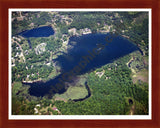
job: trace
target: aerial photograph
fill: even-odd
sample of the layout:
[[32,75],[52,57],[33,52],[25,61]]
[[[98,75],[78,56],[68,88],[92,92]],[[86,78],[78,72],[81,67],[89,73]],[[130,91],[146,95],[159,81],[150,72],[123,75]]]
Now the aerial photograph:
[[95,115],[149,115],[149,51],[150,47],[149,42],[149,11],[98,11],[93,11],[52,11],[12,10],[10,21],[11,26],[10,47],[11,52],[10,57],[11,81],[10,79],[11,99],[11,115]]

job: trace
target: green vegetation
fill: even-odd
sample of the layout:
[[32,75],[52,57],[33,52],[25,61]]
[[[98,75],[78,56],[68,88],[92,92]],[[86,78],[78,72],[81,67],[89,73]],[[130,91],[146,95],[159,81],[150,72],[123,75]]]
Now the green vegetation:
[[12,15],[13,20],[12,23],[12,35],[15,35],[23,31],[30,29],[34,27],[36,27],[47,24],[51,24],[52,20],[51,22],[51,15],[47,12],[21,12],[21,15],[20,12],[13,12]]
[[[69,101],[66,103],[62,101],[56,101],[55,104],[64,115],[68,115],[66,114],[73,115],[114,115],[126,115],[130,110],[131,106],[126,98],[128,97],[132,98],[133,101],[136,107],[135,111],[136,115],[138,113],[143,115],[144,114],[148,114],[148,93],[146,90],[148,90],[148,86],[144,83],[140,84],[133,84],[131,76],[131,70],[126,67],[125,62],[126,62],[128,57],[127,56],[123,58],[122,58],[111,64],[109,64],[98,69],[94,72],[90,73],[88,79],[88,84],[92,92],[91,91],[92,96],[89,98],[83,101],[77,102]],[[105,70],[105,73],[100,79],[96,74],[97,71],[103,71],[101,70]],[[142,90],[142,86],[145,86],[145,91],[143,88]],[[110,79],[106,79],[106,77],[110,77]],[[140,105],[144,107],[141,109]]]
[[[123,17],[121,18],[123,19],[117,19],[113,22],[114,26],[114,28],[118,31],[115,31],[121,35],[124,35],[129,37],[129,41],[130,40],[136,44],[139,46],[137,47],[139,47],[145,51],[145,54],[149,55],[148,54],[148,39],[149,39],[148,35],[149,31],[148,30],[149,24],[148,13],[138,12],[140,13],[129,12],[131,13],[123,12],[118,14]],[[123,21],[123,23],[120,22]],[[124,30],[124,32],[121,31]]]
[[[12,88],[13,88],[12,91],[12,114],[15,115],[23,115],[34,114],[34,107],[36,103],[34,100],[36,98],[31,98],[31,97],[28,93],[28,89],[29,87],[22,86],[22,83],[20,82],[14,82]],[[29,98],[27,99],[31,99],[34,101],[28,102],[25,97]]]
[[70,28],[75,28],[79,30],[79,29],[88,28],[92,30],[92,32],[96,32],[97,30],[97,28],[102,28],[104,25],[105,24],[111,25],[111,20],[108,19],[110,19],[108,15],[106,14],[111,14],[111,12],[104,13],[96,12],[76,12],[70,15],[70,17],[74,19],[73,21],[69,27]]
[[64,98],[66,100],[72,99],[71,100],[84,98],[87,94],[88,96],[88,92],[85,87],[79,87],[75,86],[77,87],[69,87],[65,93],[60,95],[56,95],[56,97]]
[[61,98],[65,100],[68,100],[81,99],[85,98],[88,94],[88,91],[85,86],[86,78],[80,77],[78,81],[75,81],[77,82],[73,84],[75,85],[70,84],[72,85],[69,85],[69,87],[66,92],[60,95],[61,94],[56,94],[55,97],[57,98]]

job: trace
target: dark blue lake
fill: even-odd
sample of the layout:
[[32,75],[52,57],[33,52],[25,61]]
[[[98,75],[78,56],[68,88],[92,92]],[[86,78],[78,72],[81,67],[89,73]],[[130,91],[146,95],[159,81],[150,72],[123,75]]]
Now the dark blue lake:
[[[126,39],[122,37],[118,36],[112,38],[110,34],[87,34],[89,35],[85,35],[78,37],[71,37],[69,41],[69,45],[72,46],[69,50],[68,48],[68,52],[69,53],[58,56],[59,57],[53,61],[56,61],[60,65],[62,69],[62,73],[58,76],[57,77],[46,82],[40,82],[29,84],[31,86],[29,90],[30,94],[36,96],[43,96],[49,94],[47,95],[51,94],[48,92],[52,92],[52,94],[57,93],[64,93],[66,90],[66,82],[72,82],[76,77],[76,75],[80,75],[91,71],[104,65],[108,63],[112,63],[113,61],[130,53],[134,51],[138,50],[138,47]],[[106,41],[106,37],[110,37],[110,42]]]
[[54,34],[54,31],[51,26],[42,26],[44,27],[40,27],[29,30],[24,31],[18,34],[21,35],[26,38],[35,37],[49,37],[49,36]]
[[18,34],[20,35],[26,38],[27,38],[28,43],[30,48],[32,48],[31,43],[32,42],[28,39],[31,37],[48,37],[52,35],[54,35],[54,31],[51,26],[42,26],[44,27],[40,27],[29,30],[24,31]]

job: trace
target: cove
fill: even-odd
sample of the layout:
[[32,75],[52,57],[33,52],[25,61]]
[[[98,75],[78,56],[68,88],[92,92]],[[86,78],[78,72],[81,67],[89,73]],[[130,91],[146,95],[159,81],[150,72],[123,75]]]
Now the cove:
[[[99,54],[97,55],[80,71],[73,75],[65,77],[65,79],[61,79],[63,78],[63,74],[71,71],[75,66],[79,64],[79,63],[83,58],[83,56],[88,56],[90,51],[97,47],[98,44],[106,44],[106,36],[110,36],[109,32],[108,34],[91,34],[83,35],[78,37],[74,36],[75,37],[70,37],[69,41],[69,45],[72,46],[68,51],[67,54],[59,55],[57,59],[53,60],[55,62],[56,60],[57,64],[61,67],[61,74],[55,78],[45,82],[42,81],[33,83],[29,83],[26,85],[30,85],[29,91],[30,95],[36,96],[39,97],[43,97],[45,94],[51,97],[56,93],[60,93],[58,94],[64,93],[67,89],[67,83],[72,82],[76,79],[76,75],[80,75],[93,71],[93,70],[102,66],[106,64],[111,63],[115,60],[128,54],[134,51],[139,50],[137,46],[131,42],[124,38],[120,36],[117,36],[113,38],[112,42],[108,43],[106,47],[103,50],[99,49],[97,50],[101,50]],[[72,77],[72,79],[68,79],[68,77]]]

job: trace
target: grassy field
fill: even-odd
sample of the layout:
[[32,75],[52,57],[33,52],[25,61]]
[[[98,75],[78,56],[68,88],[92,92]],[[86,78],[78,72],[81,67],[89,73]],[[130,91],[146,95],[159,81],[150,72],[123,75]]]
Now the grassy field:
[[148,83],[148,70],[144,69],[142,71],[138,72],[133,75],[133,83],[135,83],[139,80],[143,81],[144,82]]
[[58,97],[63,98],[67,100],[72,99],[72,100],[75,99],[79,99],[83,98],[88,95],[88,92],[85,87],[69,87],[67,91],[63,94],[55,96]]
[[76,85],[73,85],[71,84],[65,93],[61,94],[62,95],[56,94],[55,96],[57,100],[60,99],[69,100],[70,99],[74,100],[72,99],[80,99],[86,97],[88,95],[88,91],[85,86],[86,78],[81,77],[77,80],[79,81],[74,84]]

